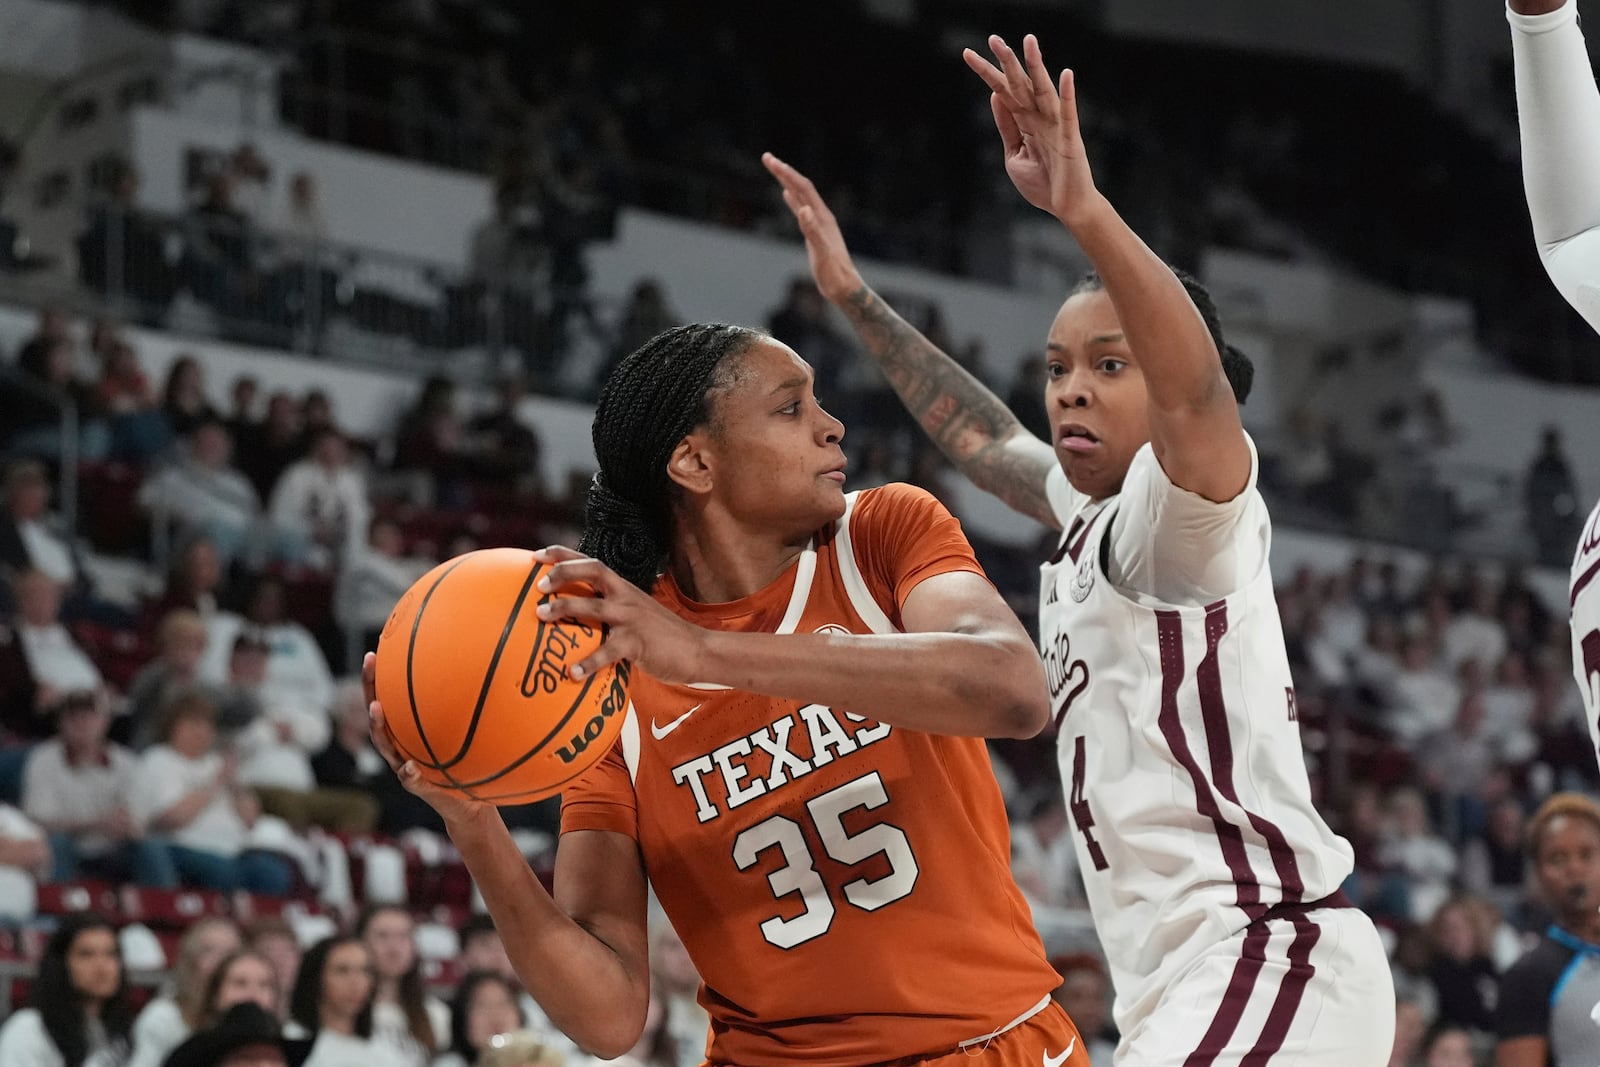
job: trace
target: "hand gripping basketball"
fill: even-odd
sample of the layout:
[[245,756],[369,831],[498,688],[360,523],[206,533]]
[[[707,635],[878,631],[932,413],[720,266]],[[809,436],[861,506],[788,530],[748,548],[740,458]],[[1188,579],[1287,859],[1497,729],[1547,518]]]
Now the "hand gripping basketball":
[[405,788],[425,801],[438,813],[448,829],[494,810],[493,804],[468,798],[465,794],[441,786],[426,779],[415,762],[400,755],[376,694],[377,655],[369,651],[364,657],[361,674],[363,687],[370,718],[370,732],[375,748],[396,774]]
[[622,578],[602,562],[560,545],[534,552],[534,557],[548,568],[536,586],[541,593],[555,593],[538,606],[538,617],[547,621],[576,620],[598,621],[606,628],[607,636],[600,648],[571,668],[569,676],[579,680],[625,659],[661,681],[679,684],[705,680],[698,677],[710,632],[678,617],[636,586]]

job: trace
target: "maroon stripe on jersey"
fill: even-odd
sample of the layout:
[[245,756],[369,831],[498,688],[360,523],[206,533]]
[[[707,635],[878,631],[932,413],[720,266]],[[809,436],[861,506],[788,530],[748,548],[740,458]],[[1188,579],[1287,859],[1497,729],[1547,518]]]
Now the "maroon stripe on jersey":
[[1595,577],[1600,570],[1600,559],[1596,559],[1572,584],[1569,607],[1574,606],[1580,594],[1584,589]]
[[1284,903],[1298,903],[1304,898],[1304,884],[1298,869],[1298,859],[1281,829],[1273,822],[1244,808],[1239,799],[1233,780],[1233,753],[1218,659],[1220,642],[1228,631],[1229,625],[1226,601],[1219,601],[1207,606],[1205,619],[1206,653],[1195,671],[1202,719],[1205,728],[1212,773],[1218,792],[1231,803],[1243,810],[1252,828],[1266,844],[1278,877]]
[[1271,933],[1266,923],[1258,923],[1247,928],[1238,960],[1216,1013],[1197,1047],[1184,1062],[1184,1067],[1209,1067],[1227,1047],[1249,1002],[1256,982],[1265,961],[1265,951]]
[[1162,686],[1159,726],[1172,754],[1189,774],[1195,794],[1197,811],[1211,820],[1224,858],[1237,889],[1237,904],[1253,923],[1267,911],[1260,898],[1260,888],[1251,868],[1240,828],[1223,818],[1209,781],[1193,755],[1183,729],[1176,696],[1184,678],[1183,633],[1181,617],[1175,610],[1156,611]]
[[1305,990],[1316,971],[1309,958],[1322,932],[1317,923],[1307,918],[1294,917],[1296,935],[1287,952],[1288,969],[1255,1047],[1240,1060],[1240,1067],[1264,1067],[1281,1048],[1301,1003]]

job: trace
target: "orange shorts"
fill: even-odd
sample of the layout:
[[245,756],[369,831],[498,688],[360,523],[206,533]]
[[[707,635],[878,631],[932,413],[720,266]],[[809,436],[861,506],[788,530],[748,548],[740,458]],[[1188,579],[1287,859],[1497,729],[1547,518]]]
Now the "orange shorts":
[[1024,1022],[983,1044],[971,1046],[915,1062],[923,1065],[946,1067],[1044,1067],[1089,1067],[1089,1056],[1074,1024],[1061,1006],[1052,999],[1048,1006]]

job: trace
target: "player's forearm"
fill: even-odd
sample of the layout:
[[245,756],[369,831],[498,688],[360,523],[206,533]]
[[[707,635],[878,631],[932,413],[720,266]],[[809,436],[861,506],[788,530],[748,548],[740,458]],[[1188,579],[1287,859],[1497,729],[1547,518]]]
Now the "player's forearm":
[[1153,419],[1163,411],[1190,412],[1233,400],[1214,340],[1189,295],[1173,271],[1138,236],[1103,197],[1097,197],[1065,222],[1093,265],[1117,311],[1129,348],[1136,358],[1148,392]]
[[890,308],[869,286],[863,285],[837,304],[851,322],[870,356],[883,370],[892,387],[931,440],[970,481],[1022,513],[1053,523],[1045,488],[1044,473],[1037,464],[1019,463],[1004,445],[1015,436],[1028,432],[1003,401]]
[[1600,309],[1583,296],[1600,281],[1600,100],[1573,2],[1539,16],[1508,12],[1512,32],[1525,187],[1537,248],[1554,282],[1571,303],[1600,330]]
[[633,977],[617,952],[566,914],[540,883],[513,840],[497,810],[486,807],[465,823],[446,824],[448,831],[483,898],[520,980],[552,1022],[585,1051],[602,1059],[615,1059],[630,1050],[642,1032],[648,1003],[648,978]]
[[809,634],[783,635],[714,632],[707,638],[706,680],[738,689],[846,711],[896,726],[934,734],[988,737],[1032,737],[1042,729],[1049,715],[1046,682],[1038,655],[1025,638],[997,633],[917,633],[882,635]]

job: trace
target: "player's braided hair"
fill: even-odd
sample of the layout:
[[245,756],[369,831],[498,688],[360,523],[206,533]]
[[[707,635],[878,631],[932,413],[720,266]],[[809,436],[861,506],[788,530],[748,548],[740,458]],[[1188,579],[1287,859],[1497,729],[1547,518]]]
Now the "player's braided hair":
[[[1255,366],[1248,356],[1225,341],[1218,311],[1209,290],[1195,278],[1179,268],[1172,267],[1173,272],[1181,282],[1201,316],[1219,352],[1225,375],[1239,404],[1245,404],[1252,387]],[[1070,296],[1100,291],[1105,288],[1104,281],[1097,273],[1091,272],[1074,288]]]
[[580,550],[604,563],[646,592],[651,590],[667,558],[671,534],[671,482],[666,469],[673,451],[686,434],[709,421],[709,393],[726,382],[726,359],[743,351],[758,335],[747,328],[723,324],[689,324],[661,332],[623,360],[609,375],[597,403],[591,432],[599,469],[588,491],[586,519]]

